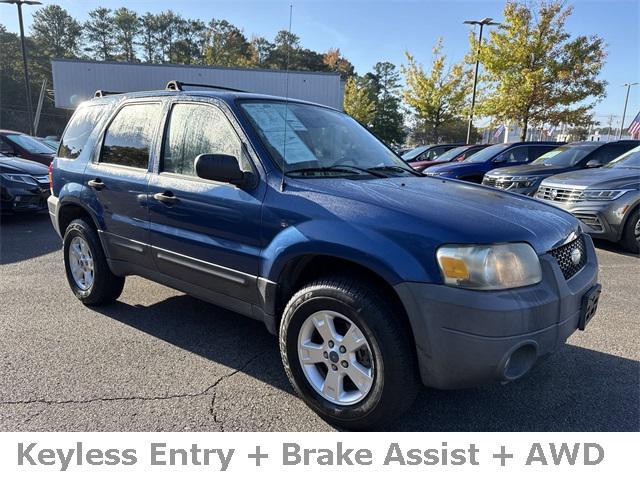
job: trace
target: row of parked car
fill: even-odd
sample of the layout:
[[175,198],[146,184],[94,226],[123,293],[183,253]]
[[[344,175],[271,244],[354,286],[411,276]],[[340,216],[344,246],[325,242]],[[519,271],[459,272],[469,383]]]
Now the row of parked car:
[[557,142],[518,142],[489,145],[466,145],[446,144],[421,146],[403,153],[402,157],[410,166],[426,175],[463,180],[533,197],[569,211],[583,223],[584,230],[592,236],[620,243],[626,249],[635,253],[640,252],[640,223],[639,219],[640,189],[640,140],[621,140],[610,142],[576,142],[565,144]]
[[48,166],[54,157],[58,147],[58,141],[52,137],[42,138],[34,137],[20,132],[0,129],[0,213],[4,214],[9,213],[36,212],[46,208],[46,200],[49,194]]

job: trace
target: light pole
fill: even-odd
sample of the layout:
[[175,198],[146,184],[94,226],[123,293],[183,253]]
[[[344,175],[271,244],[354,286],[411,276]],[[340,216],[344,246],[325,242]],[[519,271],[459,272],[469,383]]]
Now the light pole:
[[621,86],[623,86],[627,87],[625,101],[619,133],[619,139],[621,139],[624,126],[624,122],[626,113],[628,100],[631,87],[639,84],[639,82],[636,82],[632,83],[626,83]]
[[475,25],[480,25],[478,45],[476,56],[474,79],[473,86],[471,110],[469,117],[466,141],[467,145],[470,141],[471,130],[475,105],[477,82],[479,67],[479,59],[482,43],[483,28],[485,25],[492,26],[500,24],[487,17],[481,20],[468,20],[463,22],[464,24]]
[[0,3],[13,4],[17,5],[20,32],[22,56],[23,62],[24,75],[29,125],[29,133],[33,136],[34,123],[33,118],[31,94],[28,69],[26,48],[22,12],[22,4],[31,5],[40,5],[41,2],[33,0],[0,0]]

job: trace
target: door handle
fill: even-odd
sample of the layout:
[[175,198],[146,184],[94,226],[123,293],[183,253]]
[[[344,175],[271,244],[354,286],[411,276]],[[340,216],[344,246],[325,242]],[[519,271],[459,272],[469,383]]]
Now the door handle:
[[89,186],[97,190],[99,190],[105,187],[105,185],[99,178],[95,178],[95,179],[90,180],[87,182]]
[[160,192],[153,195],[153,198],[158,201],[167,204],[172,204],[178,201],[178,199],[173,193],[169,191],[167,191],[160,193]]

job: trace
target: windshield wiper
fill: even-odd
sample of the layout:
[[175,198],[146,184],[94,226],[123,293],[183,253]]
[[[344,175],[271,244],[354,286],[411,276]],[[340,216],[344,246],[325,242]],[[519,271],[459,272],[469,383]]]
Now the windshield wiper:
[[372,167],[365,170],[371,173],[381,171],[388,171],[408,173],[417,176],[421,176],[420,172],[412,170],[406,169],[402,167],[394,165],[386,165],[382,166]]
[[359,175],[363,173],[368,174],[382,178],[386,178],[386,175],[376,172],[371,172],[367,169],[346,165],[331,165],[333,166],[319,167],[308,167],[290,170],[287,170],[286,173],[288,175],[292,173],[306,173],[321,172],[319,173],[328,172],[333,172],[354,173]]

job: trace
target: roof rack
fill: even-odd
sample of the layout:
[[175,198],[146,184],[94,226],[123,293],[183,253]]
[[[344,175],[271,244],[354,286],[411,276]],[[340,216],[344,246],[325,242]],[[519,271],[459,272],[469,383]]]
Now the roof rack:
[[120,92],[101,90],[96,90],[94,94],[94,98],[100,98],[104,97],[108,95],[115,95],[123,93],[124,92]]
[[183,82],[175,80],[172,80],[167,83],[165,90],[174,91],[183,91],[183,86],[202,87],[215,89],[222,90],[244,93],[245,91],[238,89],[227,87],[215,85],[206,84],[192,83]]

